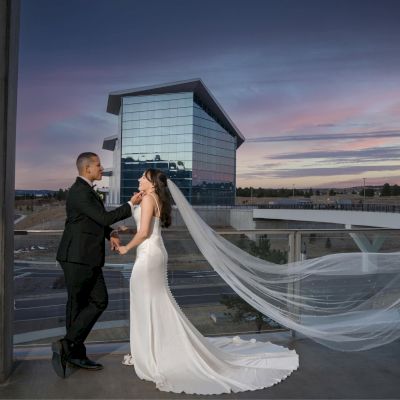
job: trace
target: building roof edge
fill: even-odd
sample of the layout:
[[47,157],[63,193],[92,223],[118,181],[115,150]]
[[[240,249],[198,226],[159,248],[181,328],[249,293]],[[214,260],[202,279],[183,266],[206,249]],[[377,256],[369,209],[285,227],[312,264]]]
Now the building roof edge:
[[166,83],[124,90],[114,91],[109,93],[107,107],[107,112],[115,115],[119,115],[123,96],[134,96],[171,93],[188,92],[193,92],[223,124],[227,130],[234,134],[237,138],[237,148],[246,140],[243,135],[224,110],[200,78],[192,79],[175,82]]

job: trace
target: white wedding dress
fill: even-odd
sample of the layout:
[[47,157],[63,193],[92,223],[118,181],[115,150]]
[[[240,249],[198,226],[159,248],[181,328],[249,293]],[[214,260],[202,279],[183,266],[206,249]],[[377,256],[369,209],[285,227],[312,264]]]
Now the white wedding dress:
[[[130,281],[130,340],[131,354],[124,357],[123,365],[133,365],[137,376],[141,379],[155,382],[157,388],[162,391],[192,394],[216,394],[254,390],[270,387],[284,379],[298,368],[299,362],[297,352],[268,342],[259,342],[254,340],[246,341],[238,337],[232,338],[228,337],[206,338],[194,327],[181,310],[170,292],[167,280],[167,254],[161,235],[160,219],[153,217],[151,236],[139,245]],[[135,206],[133,216],[139,229],[141,210],[140,206]]]

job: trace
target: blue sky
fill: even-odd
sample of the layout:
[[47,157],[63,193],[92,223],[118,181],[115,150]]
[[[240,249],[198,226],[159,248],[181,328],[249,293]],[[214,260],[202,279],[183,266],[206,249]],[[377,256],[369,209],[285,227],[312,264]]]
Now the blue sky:
[[237,151],[237,186],[271,187],[339,187],[362,184],[364,177],[369,184],[400,183],[400,2],[395,0],[318,0],[251,0],[245,1],[137,0],[22,0],[21,13],[19,84],[18,102],[16,188],[54,189],[68,187],[76,175],[74,161],[79,151],[90,150],[99,153],[105,166],[111,166],[111,153],[101,150],[103,138],[117,133],[117,118],[105,112],[108,94],[112,91],[200,77],[245,136],[247,141]]

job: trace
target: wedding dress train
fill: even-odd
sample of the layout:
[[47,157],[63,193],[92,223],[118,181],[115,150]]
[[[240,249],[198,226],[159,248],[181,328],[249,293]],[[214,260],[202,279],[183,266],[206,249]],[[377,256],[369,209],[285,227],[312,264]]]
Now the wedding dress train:
[[[183,392],[190,394],[216,394],[254,390],[270,387],[284,379],[299,367],[299,359],[295,351],[267,342],[259,342],[253,339],[248,341],[237,338],[226,337],[210,338],[205,337],[194,327],[181,310],[172,295],[167,282],[167,254],[161,235],[160,219],[153,217],[151,236],[138,246],[136,260],[134,264],[130,281],[130,338],[131,354],[125,357],[123,363],[127,365],[133,365],[137,376],[141,379],[155,382],[158,390],[178,393]],[[134,218],[139,229],[141,208],[137,205],[134,210]]]

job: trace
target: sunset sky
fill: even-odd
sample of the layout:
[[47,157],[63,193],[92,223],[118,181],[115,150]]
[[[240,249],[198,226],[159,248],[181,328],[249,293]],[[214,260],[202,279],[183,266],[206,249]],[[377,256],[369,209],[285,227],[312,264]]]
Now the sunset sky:
[[140,0],[21,0],[17,133],[16,189],[55,189],[69,187],[76,174],[74,162],[81,150],[98,152],[105,167],[111,166],[111,152],[101,150],[103,138],[117,133],[117,117],[106,113],[108,92],[200,77],[247,139],[237,152],[237,186],[276,187],[342,187],[362,184],[364,177],[367,184],[400,183],[400,1],[394,0],[246,0]]

